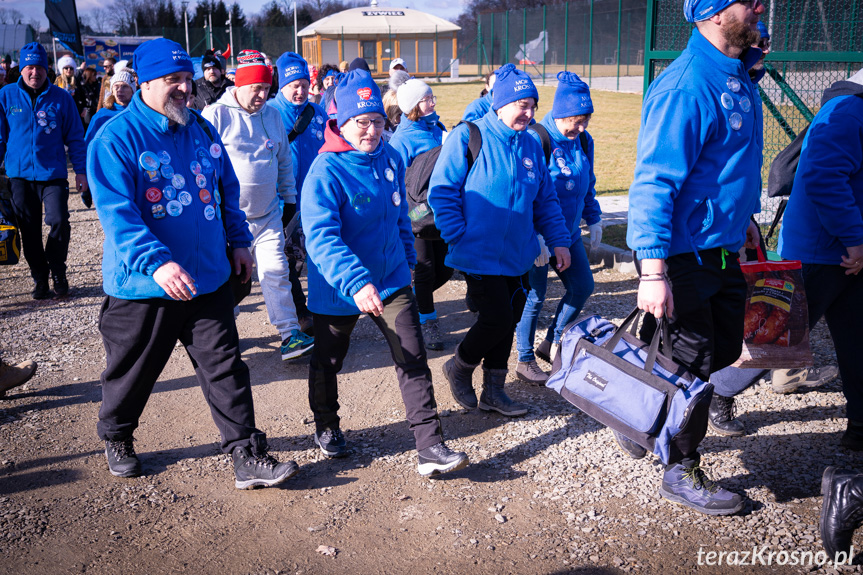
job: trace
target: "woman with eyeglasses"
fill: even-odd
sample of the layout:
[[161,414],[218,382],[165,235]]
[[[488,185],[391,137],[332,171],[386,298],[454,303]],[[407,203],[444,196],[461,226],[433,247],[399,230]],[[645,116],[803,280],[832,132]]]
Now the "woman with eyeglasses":
[[[397,93],[398,105],[403,113],[402,119],[389,143],[400,155],[406,168],[410,167],[416,157],[442,144],[446,131],[435,111],[436,99],[431,88],[420,79],[410,79],[399,87]],[[443,350],[444,343],[441,335],[434,303],[433,292],[445,284],[452,276],[453,270],[444,263],[447,247],[443,241],[415,238],[414,245],[417,255],[417,262],[414,272],[414,288],[419,310],[419,316],[426,348],[430,350]]]
[[[428,199],[443,239],[449,246],[446,264],[465,273],[468,295],[478,309],[478,318],[443,369],[453,395],[459,404],[468,409],[493,410],[508,416],[524,415],[528,408],[508,397],[504,390],[515,327],[521,316],[529,287],[527,274],[540,252],[537,232],[544,236],[546,245],[553,248],[558,272],[570,266],[570,237],[540,143],[526,132],[535,114],[539,94],[529,76],[510,63],[497,70],[491,111],[475,122],[482,136],[482,149],[469,170],[466,157],[469,139],[469,125],[458,125],[444,144],[431,177]],[[473,370],[483,362],[482,393],[478,401],[472,383]]]
[[310,361],[309,398],[315,421],[315,442],[327,457],[342,457],[348,454],[347,443],[340,429],[337,377],[348,350],[351,333],[361,313],[366,313],[384,334],[394,362],[409,425],[413,432],[419,457],[418,473],[425,476],[457,470],[468,464],[467,455],[449,450],[443,440],[415,299],[410,287],[410,269],[416,261],[404,187],[404,164],[390,146],[380,141],[386,120],[380,91],[368,71],[356,70],[348,72],[336,88],[337,118],[327,122],[325,141],[306,178],[301,195],[301,209],[310,264],[308,274],[309,308],[313,314],[315,344]]

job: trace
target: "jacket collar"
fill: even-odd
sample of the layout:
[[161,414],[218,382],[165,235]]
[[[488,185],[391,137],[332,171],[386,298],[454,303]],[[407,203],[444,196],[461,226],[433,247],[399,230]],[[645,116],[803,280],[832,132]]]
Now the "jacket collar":
[[558,128],[550,112],[548,112],[542,120],[540,124],[546,128],[552,141],[559,144],[572,146],[573,141],[570,140],[563,135]]
[[310,102],[308,99],[302,104],[294,104],[287,99],[280,90],[274,98],[278,104],[288,111],[291,115],[298,116]]
[[711,43],[699,32],[695,27],[688,42],[687,49],[709,60],[714,64],[716,69],[723,73],[739,76],[741,79],[745,76],[748,78],[743,62],[737,58],[731,58],[725,55]]

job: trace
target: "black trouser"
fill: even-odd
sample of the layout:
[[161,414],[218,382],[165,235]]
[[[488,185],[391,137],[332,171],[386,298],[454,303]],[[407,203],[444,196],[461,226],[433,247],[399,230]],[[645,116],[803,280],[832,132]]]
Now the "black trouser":
[[[689,372],[705,381],[709,380],[710,374],[730,365],[738,359],[742,349],[744,316],[747,285],[741,270],[737,253],[725,252],[724,259],[722,248],[700,251],[701,265],[694,254],[688,253],[672,256],[667,259],[668,275],[674,302],[673,319],[669,325],[674,359],[686,367]],[[650,342],[656,329],[656,322],[652,315],[646,314],[640,335],[643,341]],[[698,454],[694,452],[679,462],[686,467],[698,461]]]
[[255,426],[253,402],[248,368],[240,356],[238,335],[233,314],[233,297],[227,282],[215,292],[198,296],[187,302],[157,298],[142,300],[125,300],[109,296],[103,302],[99,320],[99,326],[106,352],[107,366],[101,377],[103,399],[97,428],[99,437],[105,440],[117,441],[131,437],[152,391],[178,340],[183,344],[192,361],[197,378],[221,436],[221,448],[226,454],[239,446],[248,447],[252,433],[261,433]]
[[847,418],[857,423],[863,423],[863,359],[860,342],[860,329],[863,324],[863,274],[853,275],[845,275],[846,269],[838,265],[803,264],[802,268],[807,299],[810,329],[824,316],[833,341],[844,393],[847,403],[846,410]]
[[445,259],[447,252],[447,244],[441,240],[428,240],[416,238],[414,244],[417,260],[414,271],[414,289],[420,314],[432,314],[435,310],[433,292],[445,284],[453,276],[453,269],[445,265]]
[[[291,285],[291,292],[297,315],[300,318],[310,315],[307,305],[306,298],[300,280],[300,276],[297,270],[297,263],[298,261],[294,255],[294,249],[286,249],[289,266],[289,278]],[[293,245],[301,245],[301,229],[298,225],[291,236],[290,241]]]
[[[380,317],[369,316],[383,333],[391,351],[410,428],[414,435],[417,451],[443,441],[442,432],[418,316],[416,301],[410,287],[405,287],[384,300],[384,312]],[[314,415],[317,432],[339,428],[337,375],[341,369],[349,347],[351,333],[360,315],[338,316],[313,313],[315,345],[311,357],[309,375],[309,403]]]
[[[67,180],[59,179],[41,182],[35,182],[13,177],[10,181],[13,209],[21,234],[23,252],[34,281],[47,281],[50,273],[61,276],[65,274],[68,249],[71,231],[68,207],[69,190]],[[42,239],[42,207],[44,203],[44,223],[50,228],[47,240],[43,248]]]
[[515,328],[521,318],[529,289],[528,276],[483,276],[466,273],[467,293],[478,309],[478,317],[459,346],[457,351],[462,359],[473,366],[483,360],[483,366],[488,369],[507,369],[509,356],[511,352]]

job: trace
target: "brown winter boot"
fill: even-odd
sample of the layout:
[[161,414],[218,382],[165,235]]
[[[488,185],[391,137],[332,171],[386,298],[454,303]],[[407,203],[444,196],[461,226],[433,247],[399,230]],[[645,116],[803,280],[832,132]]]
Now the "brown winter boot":
[[0,360],[0,398],[5,397],[6,391],[25,383],[32,377],[36,370],[37,364],[32,361],[25,361],[13,366],[11,366]]

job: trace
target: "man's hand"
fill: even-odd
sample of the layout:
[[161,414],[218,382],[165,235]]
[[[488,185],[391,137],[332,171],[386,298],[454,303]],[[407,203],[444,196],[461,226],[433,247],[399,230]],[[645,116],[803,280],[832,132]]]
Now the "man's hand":
[[241,282],[244,283],[250,281],[253,263],[253,259],[248,248],[236,248],[232,250],[231,260],[234,275],[241,276]]
[[363,286],[353,297],[356,304],[359,310],[364,313],[375,316],[380,316],[384,310],[383,304],[380,298],[379,293],[371,282]]
[[184,268],[175,262],[169,261],[158,268],[153,275],[154,281],[165,291],[168,296],[177,301],[190,301],[197,293],[194,279],[188,274]]
[[665,262],[661,259],[646,259],[641,261],[641,270],[642,278],[639,284],[637,299],[638,308],[659,318],[666,314],[672,316],[674,309],[674,305],[672,293],[666,279],[661,275],[665,273]]
[[88,181],[86,175],[82,174],[76,174],[75,179],[77,189],[80,193],[89,192],[89,188]]
[[848,256],[842,256],[842,261],[841,266],[846,268],[846,275],[857,275],[863,268],[863,244],[855,246],[847,247]]
[[750,249],[757,249],[760,244],[761,235],[758,226],[751,219],[746,232],[746,237],[745,248]]
[[571,264],[571,255],[569,249],[565,247],[554,247],[554,252],[556,260],[556,269],[561,272],[569,268]]

